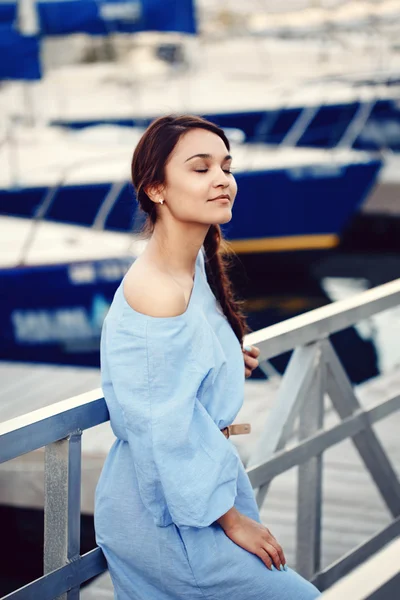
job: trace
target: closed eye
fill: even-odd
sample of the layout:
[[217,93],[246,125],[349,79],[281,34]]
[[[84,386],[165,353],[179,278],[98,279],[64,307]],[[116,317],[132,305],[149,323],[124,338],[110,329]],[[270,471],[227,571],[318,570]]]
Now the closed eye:
[[[209,170],[207,169],[205,169],[203,170],[195,170],[195,172],[201,173],[205,173]],[[223,170],[223,171],[228,174],[232,174],[232,170],[226,169]]]

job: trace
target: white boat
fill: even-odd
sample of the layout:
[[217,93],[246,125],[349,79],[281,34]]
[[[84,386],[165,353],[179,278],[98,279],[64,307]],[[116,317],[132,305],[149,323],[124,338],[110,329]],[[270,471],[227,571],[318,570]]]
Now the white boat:
[[[0,212],[6,216],[0,223],[0,285],[9,292],[2,300],[0,326],[2,333],[0,358],[93,365],[98,364],[98,344],[102,321],[117,286],[133,258],[129,254],[129,247],[136,256],[144,244],[131,234],[140,230],[140,216],[129,179],[130,157],[140,132],[127,127],[99,126],[78,131],[45,127],[34,129],[20,126],[15,128],[13,146],[16,159],[0,175]],[[301,252],[304,262],[337,245],[342,230],[367,195],[379,172],[381,162],[371,154],[349,150],[326,150],[302,148],[269,147],[265,145],[232,144],[233,166],[239,189],[231,221],[222,229],[234,250],[247,260],[248,271],[260,268],[265,273],[266,266],[265,255],[275,253],[272,261],[282,276],[282,261],[288,261],[291,252]],[[0,148],[0,160],[6,164],[8,148]]]

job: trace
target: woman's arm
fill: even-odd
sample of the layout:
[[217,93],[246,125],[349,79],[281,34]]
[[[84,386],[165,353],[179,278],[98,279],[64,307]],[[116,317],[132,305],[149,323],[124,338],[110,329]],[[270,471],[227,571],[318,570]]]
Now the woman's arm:
[[237,480],[240,460],[231,443],[224,436],[199,399],[199,391],[209,372],[209,361],[197,361],[200,351],[204,351],[206,339],[203,331],[196,321],[188,321],[185,316],[170,318],[155,318],[125,313],[117,328],[108,333],[107,359],[115,401],[110,411],[118,409],[124,430],[121,434],[131,449],[139,490],[143,503],[152,514],[157,525],[163,526],[173,522],[178,526],[207,527],[234,505],[237,492]]

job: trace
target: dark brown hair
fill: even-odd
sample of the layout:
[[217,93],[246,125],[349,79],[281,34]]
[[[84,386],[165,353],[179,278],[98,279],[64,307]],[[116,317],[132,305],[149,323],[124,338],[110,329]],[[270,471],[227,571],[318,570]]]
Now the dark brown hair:
[[[162,185],[165,180],[165,166],[170,155],[182,135],[193,129],[198,128],[217,134],[222,140],[229,152],[230,144],[223,130],[212,123],[200,117],[188,115],[175,116],[170,115],[157,119],[151,124],[143,135],[136,147],[133,155],[131,169],[133,183],[140,209],[148,215],[142,232],[146,235],[151,235],[158,217],[158,209],[156,205],[148,196],[145,191],[150,186]],[[235,298],[230,280],[227,271],[229,260],[234,254],[224,240],[220,226],[211,224],[204,241],[204,247],[206,255],[205,263],[208,281],[221,307],[240,343],[243,344],[243,337],[249,330],[242,309],[243,302]]]

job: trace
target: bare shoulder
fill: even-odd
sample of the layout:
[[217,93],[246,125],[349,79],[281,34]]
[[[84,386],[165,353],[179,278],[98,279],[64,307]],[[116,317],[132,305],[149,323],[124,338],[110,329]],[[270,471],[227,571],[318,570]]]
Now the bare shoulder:
[[161,271],[154,266],[150,266],[137,260],[128,271],[124,281],[124,296],[129,305],[137,312],[154,317],[170,317],[177,316],[185,312],[186,306],[185,298],[182,288],[167,274]]

